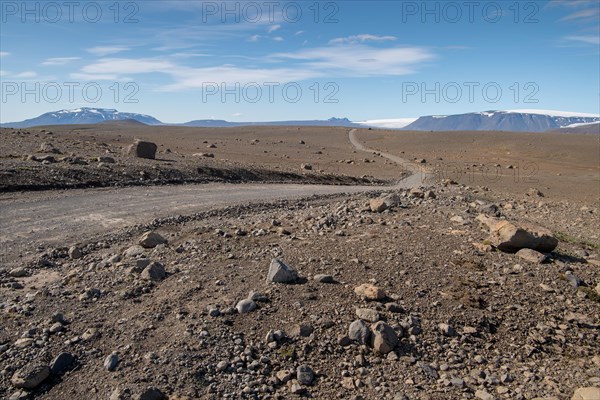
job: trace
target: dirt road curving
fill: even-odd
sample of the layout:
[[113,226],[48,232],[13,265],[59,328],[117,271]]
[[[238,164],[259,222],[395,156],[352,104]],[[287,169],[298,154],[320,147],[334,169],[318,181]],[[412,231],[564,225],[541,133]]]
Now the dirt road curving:
[[[91,189],[75,190],[46,193],[14,193],[0,197],[0,245],[3,249],[12,248],[25,248],[37,243],[66,244],[81,241],[81,238],[108,233],[112,230],[173,215],[185,215],[231,205],[299,198],[315,195],[320,195],[363,192],[382,189],[380,187],[289,184],[203,184],[193,185]],[[416,173],[396,183],[395,188],[405,188],[421,185],[425,175]],[[418,169],[409,162],[393,155],[381,153],[381,155],[413,171]],[[361,151],[373,152],[360,144],[356,138],[354,130],[349,133],[349,140],[355,148]]]

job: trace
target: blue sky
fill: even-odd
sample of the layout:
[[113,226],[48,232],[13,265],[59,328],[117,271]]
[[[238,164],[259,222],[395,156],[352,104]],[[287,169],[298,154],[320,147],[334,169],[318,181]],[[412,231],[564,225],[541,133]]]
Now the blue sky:
[[597,1],[579,0],[551,1],[427,1],[244,1],[240,2],[162,1],[120,1],[74,2],[71,7],[62,2],[1,1],[0,53],[2,90],[0,121],[5,122],[30,118],[48,111],[86,106],[149,114],[167,123],[212,118],[240,121],[256,121],[347,117],[355,121],[501,109],[549,109],[600,114],[600,6]]

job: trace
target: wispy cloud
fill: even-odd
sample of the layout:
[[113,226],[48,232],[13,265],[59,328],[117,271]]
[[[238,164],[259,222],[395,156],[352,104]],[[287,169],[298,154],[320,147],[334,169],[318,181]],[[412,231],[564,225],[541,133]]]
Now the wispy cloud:
[[362,43],[370,41],[376,42],[391,41],[397,40],[395,36],[380,36],[369,34],[360,34],[358,35],[354,35],[346,37],[342,37],[333,39],[328,43],[333,44]]
[[81,58],[79,57],[59,57],[57,58],[49,58],[42,62],[41,65],[50,66],[60,66],[68,64],[73,61],[79,60]]
[[270,28],[269,26],[268,33],[272,33],[280,29],[281,29],[281,25],[277,24],[276,25],[272,25]]
[[596,45],[600,45],[600,38],[599,36],[591,35],[580,35],[578,36],[569,36],[565,37],[566,42],[567,41],[578,42],[588,44]]
[[10,55],[12,53],[6,52],[0,52],[0,57],[6,57]]
[[12,76],[15,78],[24,79],[26,79],[33,78],[37,76],[37,73],[33,71],[25,71]]
[[280,36],[276,36],[278,37],[275,37],[272,39],[278,42],[283,42],[284,40],[284,38]]
[[280,53],[267,55],[256,61],[258,65],[252,67],[232,65],[218,65],[198,67],[192,67],[178,63],[176,58],[143,58],[139,59],[127,58],[104,58],[83,67],[79,72],[72,74],[73,78],[92,80],[122,80],[123,75],[162,74],[171,78],[172,82],[163,85],[159,90],[164,91],[182,91],[203,88],[206,84],[213,83],[230,85],[237,84],[276,82],[282,84],[321,78],[388,76],[395,76],[414,73],[425,63],[436,58],[428,49],[416,47],[375,48],[364,44],[342,44],[338,45],[304,49],[293,53]]
[[123,52],[129,50],[129,48],[124,46],[96,46],[98,47],[94,47],[87,49],[87,52],[97,56],[104,56],[118,53]]
[[260,40],[261,38],[261,36],[259,35],[253,35],[248,38],[248,41],[252,42],[256,42]]

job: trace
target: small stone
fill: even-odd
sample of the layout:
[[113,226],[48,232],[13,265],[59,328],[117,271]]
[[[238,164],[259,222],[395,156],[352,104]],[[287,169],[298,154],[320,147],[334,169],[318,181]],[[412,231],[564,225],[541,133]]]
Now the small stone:
[[291,337],[306,337],[310,336],[313,332],[313,328],[311,326],[303,324],[296,324],[290,329],[289,333]]
[[281,370],[276,373],[276,378],[281,382],[285,384],[286,383],[292,378],[292,374],[289,371],[285,370]]
[[529,249],[522,249],[518,251],[517,251],[516,255],[526,261],[536,264],[540,264],[546,261],[547,260],[547,256],[537,251]]
[[50,368],[45,365],[35,365],[31,366],[27,366],[22,369],[17,371],[12,377],[11,381],[13,385],[17,388],[26,389],[33,389],[39,386],[43,381],[49,377],[50,373]]
[[483,400],[494,400],[494,396],[484,390],[477,390],[475,393],[475,397],[478,399]]
[[371,326],[372,335],[371,338],[371,344],[375,351],[380,352],[378,353],[386,354],[390,352],[395,348],[399,341],[399,339],[396,333],[393,328],[387,324],[381,321],[380,321]]
[[371,334],[369,328],[365,322],[359,319],[360,320],[356,320],[350,324],[348,333],[348,337],[352,340],[356,341],[361,344],[365,344],[369,343],[369,341]]
[[385,306],[386,310],[392,313],[403,313],[404,311],[404,310],[401,306],[396,303],[386,303]]
[[572,287],[577,288],[582,285],[582,282],[580,278],[576,275],[569,271],[565,273],[565,277]]
[[368,300],[380,300],[385,299],[386,295],[384,290],[378,287],[371,284],[362,284],[354,289],[355,293],[360,296]]
[[165,269],[164,269],[163,265],[157,262],[152,262],[143,270],[140,276],[143,279],[155,281],[160,281],[164,279],[166,275]]
[[71,259],[78,259],[82,257],[83,255],[83,254],[80,248],[76,246],[71,246],[69,249],[68,254]]
[[295,283],[298,279],[298,275],[296,271],[291,267],[287,265],[281,261],[277,259],[273,259],[271,262],[267,278],[267,282],[280,283]]
[[109,371],[113,371],[117,366],[119,362],[119,360],[118,353],[114,352],[105,358],[104,364],[104,368]]
[[455,336],[456,334],[456,330],[455,332],[454,328],[449,325],[444,323],[440,323],[438,326],[439,329],[441,333],[445,336]]
[[229,367],[229,363],[227,361],[223,360],[224,361],[221,361],[216,365],[217,371],[221,372],[225,371]]
[[165,244],[168,241],[159,234],[155,232],[147,232],[142,235],[142,236],[139,241],[139,245],[143,247],[144,248],[153,248],[161,244]]
[[320,283],[334,283],[334,280],[332,276],[330,275],[322,274],[318,274],[314,276],[314,280]]
[[27,271],[25,268],[21,267],[19,267],[12,269],[9,273],[9,275],[12,277],[18,278],[27,276]]
[[384,211],[388,208],[388,206],[383,198],[380,198],[376,199],[371,199],[369,203],[370,208],[372,212],[380,213]]
[[376,322],[380,320],[380,314],[375,310],[363,308],[357,308],[355,312],[358,317],[363,320],[370,322]]
[[156,388],[147,388],[147,389],[137,396],[134,396],[134,400],[163,400],[167,398],[161,391]]
[[293,383],[290,388],[290,392],[293,394],[300,394],[304,392],[304,388],[299,384],[297,383]]
[[307,385],[311,385],[314,379],[314,374],[313,370],[308,366],[306,365],[302,365],[297,368],[297,380],[302,384]]
[[256,303],[253,300],[249,299],[245,299],[240,301],[239,301],[236,306],[237,311],[241,314],[248,313],[256,309],[257,307]]

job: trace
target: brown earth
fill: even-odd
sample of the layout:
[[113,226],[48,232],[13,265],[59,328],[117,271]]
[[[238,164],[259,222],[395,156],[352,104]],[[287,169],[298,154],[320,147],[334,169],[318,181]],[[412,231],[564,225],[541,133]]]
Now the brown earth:
[[[38,204],[40,209],[22,224],[44,225],[64,242],[51,244],[27,241],[38,233],[18,233],[26,247],[3,253],[0,276],[0,398],[72,399],[237,398],[263,399],[318,398],[451,400],[468,398],[531,399],[536,397],[570,399],[577,387],[599,386],[600,252],[598,199],[590,189],[598,180],[597,159],[589,148],[599,144],[576,136],[508,136],[504,133],[453,133],[453,140],[440,141],[434,134],[360,130],[357,136],[365,146],[406,158],[427,158],[425,167],[441,169],[434,160],[447,163],[468,160],[460,147],[468,142],[481,152],[472,163],[518,164],[519,157],[540,161],[540,181],[534,183],[430,183],[422,192],[374,187],[370,192],[278,200],[277,193],[253,203],[228,200],[226,193],[204,211],[179,215],[169,198],[137,215],[135,225],[128,219],[100,228],[104,221],[85,221],[76,229],[61,221],[60,199],[65,197],[65,207],[90,206],[90,198],[100,191],[115,191],[110,204],[117,210],[137,202],[143,205],[143,197],[117,196],[131,189],[86,189],[56,192],[16,192],[0,195],[3,206]],[[34,168],[38,175],[25,175],[38,185],[70,168],[66,163],[48,164],[22,160],[24,155],[35,154],[42,142],[50,142],[65,155],[72,153],[88,160],[108,153],[118,161],[107,167],[91,162],[81,168],[93,169],[101,180],[107,170],[148,171],[166,161],[129,159],[120,153],[135,137],[156,142],[176,171],[183,165],[275,171],[304,176],[301,163],[313,163],[313,174],[327,180],[327,165],[338,167],[335,174],[393,180],[405,169],[381,157],[352,149],[346,128],[262,128],[221,130],[108,126],[79,131],[72,127],[48,128],[53,134],[31,130],[31,134],[2,131],[0,150],[3,172],[10,171],[15,185],[23,175],[18,168]],[[487,230],[475,219],[480,212],[493,212],[510,221],[538,223],[549,229],[561,241],[543,265],[488,248]],[[356,307],[390,325],[400,341],[388,355],[343,337],[357,316]],[[66,352],[76,359],[66,372],[52,374],[33,389],[19,392],[14,379],[35,365],[48,366],[58,354]],[[296,269],[301,278],[293,285],[266,283],[270,260],[275,256]],[[384,290],[387,298],[371,302],[356,296],[354,288],[368,282]],[[159,232],[169,242],[147,250],[134,247],[145,231]],[[370,210],[370,201],[382,192],[399,196],[389,210],[379,213]],[[240,315],[234,307],[253,290],[257,309]],[[149,281],[145,259],[163,264],[167,275]],[[315,372],[311,384],[297,384],[296,368],[306,365]],[[562,186],[551,178],[560,165],[562,175],[576,176]],[[103,365],[112,352],[118,352],[118,364],[110,371]],[[189,155],[199,151],[215,153],[215,159],[195,159]],[[165,193],[189,190],[189,185],[160,187]],[[317,274],[329,274],[335,283],[316,282]],[[273,342],[269,331],[283,330],[283,337]],[[68,255],[71,245],[81,250],[81,258]],[[150,397],[149,386],[164,394]],[[555,156],[543,162],[543,154]]]

